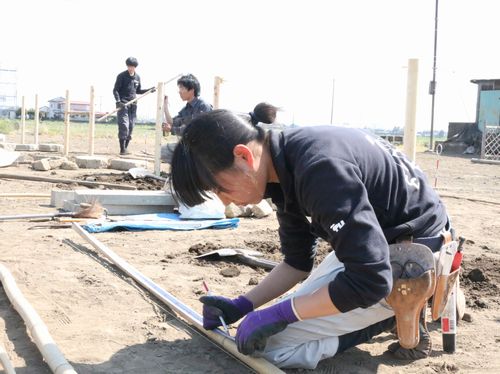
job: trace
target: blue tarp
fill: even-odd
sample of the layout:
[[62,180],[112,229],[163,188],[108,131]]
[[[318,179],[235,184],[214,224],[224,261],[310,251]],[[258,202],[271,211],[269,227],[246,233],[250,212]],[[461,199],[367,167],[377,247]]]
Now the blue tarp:
[[96,233],[100,232],[124,230],[129,231],[158,230],[173,230],[182,231],[206,229],[210,228],[217,229],[236,228],[239,222],[239,218],[223,219],[197,220],[181,220],[178,213],[161,213],[157,214],[150,214],[131,216],[126,217],[122,220],[111,222],[106,221],[102,222],[96,222],[81,226],[90,233]]

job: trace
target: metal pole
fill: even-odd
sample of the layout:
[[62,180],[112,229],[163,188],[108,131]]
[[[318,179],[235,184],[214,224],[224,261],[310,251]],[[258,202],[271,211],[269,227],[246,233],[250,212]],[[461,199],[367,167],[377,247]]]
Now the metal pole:
[[333,124],[333,117],[334,101],[335,83],[335,79],[333,79],[332,82],[332,88],[331,105],[330,122],[330,124]]
[[438,20],[438,0],[436,0],[435,5],[435,21],[434,44],[433,67],[433,77],[429,87],[429,92],[432,96],[431,113],[431,120],[430,139],[429,148],[432,152],[433,148],[433,142],[434,120],[435,99],[436,81],[436,66],[437,44]]

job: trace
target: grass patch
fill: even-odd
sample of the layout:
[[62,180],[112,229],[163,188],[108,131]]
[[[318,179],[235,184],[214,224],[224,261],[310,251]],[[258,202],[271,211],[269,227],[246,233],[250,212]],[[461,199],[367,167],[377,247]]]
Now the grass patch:
[[5,134],[7,135],[16,130],[17,126],[17,125],[16,121],[5,119],[0,119],[0,133]]

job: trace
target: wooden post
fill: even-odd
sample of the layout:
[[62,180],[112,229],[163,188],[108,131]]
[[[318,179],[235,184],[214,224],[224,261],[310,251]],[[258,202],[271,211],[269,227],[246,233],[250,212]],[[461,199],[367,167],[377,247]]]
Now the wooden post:
[[157,89],[157,111],[155,133],[155,154],[154,163],[155,161],[154,171],[155,175],[160,176],[161,166],[161,146],[162,130],[163,108],[163,86],[164,86],[162,82],[158,82]]
[[25,96],[22,96],[21,116],[21,144],[25,144],[25,135],[26,119],[25,100]]
[[69,90],[66,90],[65,108],[64,117],[64,155],[67,156],[69,155],[69,149],[70,117],[70,105]]
[[220,84],[223,83],[223,79],[221,77],[217,76],[215,76],[214,83],[214,89],[213,108],[215,109],[219,109],[220,87]]
[[94,86],[90,86],[90,98],[89,119],[89,155],[92,156],[94,155],[94,147],[95,125],[95,110],[94,103],[95,97]]
[[40,126],[39,117],[39,111],[38,94],[36,94],[35,97],[35,120],[34,139],[34,144],[38,145],[39,141],[39,124]]
[[403,146],[404,152],[411,161],[415,161],[416,153],[415,155],[416,141],[416,114],[417,92],[418,64],[418,59],[409,59],[408,62],[407,95],[406,106],[406,118],[405,122]]

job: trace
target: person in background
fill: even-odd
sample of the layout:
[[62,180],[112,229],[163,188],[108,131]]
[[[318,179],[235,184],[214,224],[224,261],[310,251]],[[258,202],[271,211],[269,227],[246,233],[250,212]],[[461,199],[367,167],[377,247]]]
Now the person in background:
[[198,80],[193,74],[188,74],[179,78],[177,82],[180,98],[187,103],[176,116],[172,118],[169,109],[168,96],[164,96],[164,111],[166,122],[164,122],[162,127],[164,132],[170,131],[173,135],[180,135],[188,123],[194,118],[201,113],[212,111],[212,105],[199,98],[201,88]]
[[[171,188],[181,202],[188,206],[194,206],[204,201],[207,191],[215,192],[224,204],[248,205],[269,197],[277,207],[278,231],[284,259],[258,285],[245,294],[232,299],[221,296],[203,296],[203,325],[207,330],[219,327],[221,315],[228,324],[243,319],[238,327],[235,339],[239,352],[264,357],[280,367],[314,369],[320,361],[367,341],[372,337],[395,326],[394,309],[384,300],[392,291],[393,277],[389,245],[409,240],[427,246],[430,256],[441,248],[445,238],[452,232],[445,207],[421,170],[387,142],[360,129],[331,126],[311,126],[267,132],[258,124],[273,122],[276,111],[268,104],[261,104],[245,119],[228,110],[217,110],[199,115],[187,125],[174,152],[171,164]],[[397,341],[388,348],[396,357],[413,359],[427,357],[431,351],[431,340],[424,321],[420,321],[420,341],[415,348],[405,349]],[[318,237],[327,240],[333,251],[313,270]],[[303,283],[292,293],[281,297],[299,282]],[[258,308],[273,300],[274,305]]]
[[143,94],[149,91],[154,92],[155,86],[148,89],[142,89],[140,78],[136,71],[138,64],[138,60],[133,57],[127,57],[126,62],[127,70],[123,71],[117,76],[113,91],[117,109],[119,109],[117,114],[118,130],[118,134],[120,149],[120,155],[126,155],[131,153],[127,149],[132,138],[133,129],[135,124],[137,111],[137,102],[127,105],[126,103],[136,98],[136,94]]

